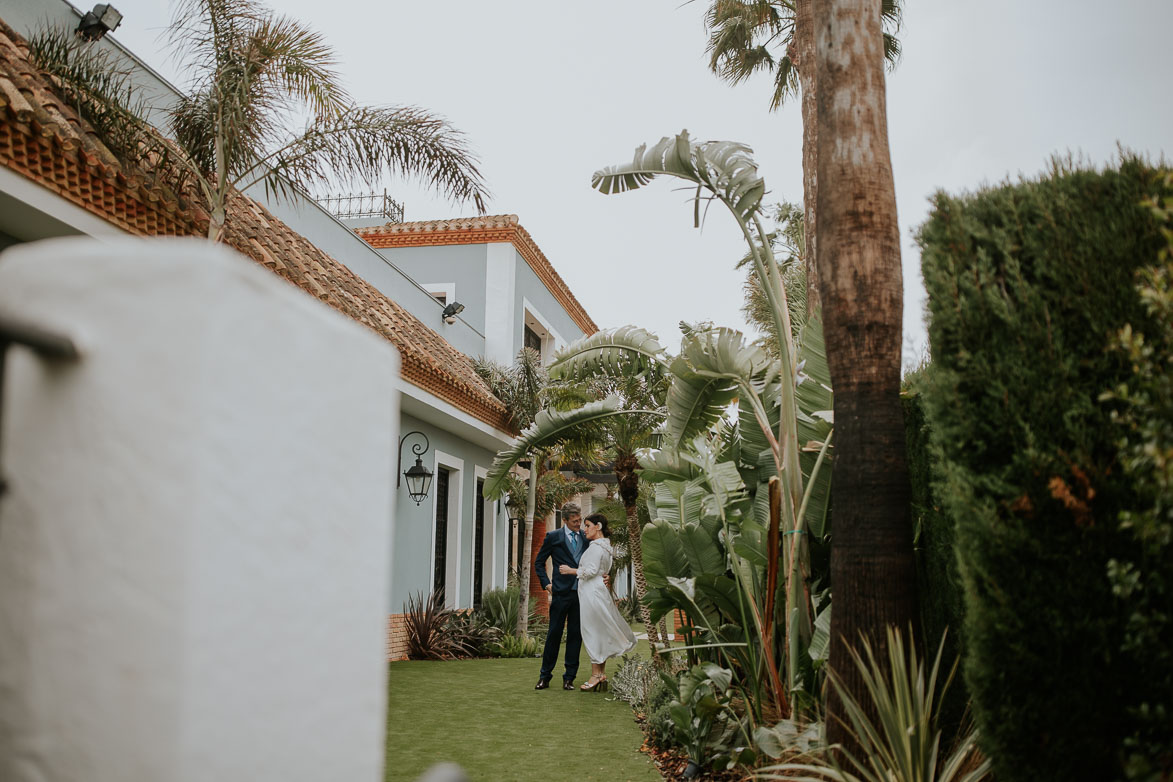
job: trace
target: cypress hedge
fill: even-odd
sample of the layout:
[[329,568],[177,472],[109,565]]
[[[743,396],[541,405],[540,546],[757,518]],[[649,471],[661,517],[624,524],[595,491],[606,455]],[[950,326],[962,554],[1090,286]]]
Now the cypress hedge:
[[[934,485],[938,478],[936,465],[940,457],[932,447],[922,390],[932,369],[931,364],[903,377],[901,398],[904,411],[906,454],[910,486],[910,510],[917,566],[917,581],[923,646],[930,659],[943,644],[942,665],[948,669],[962,655],[962,642],[963,596],[956,555],[954,521],[936,497]],[[961,728],[969,696],[963,681],[954,679],[940,707],[938,722],[948,742]]]
[[1161,171],[1134,157],[1124,157],[1116,169],[1097,172],[1057,162],[1046,176],[958,197],[937,193],[931,215],[918,234],[931,320],[929,330],[933,366],[924,391],[931,435],[941,456],[937,495],[956,525],[956,542],[965,594],[965,677],[982,743],[1000,781],[1143,778],[1128,759],[1145,732],[1143,703],[1173,712],[1168,693],[1152,694],[1163,674],[1152,666],[1156,655],[1125,645],[1132,603],[1114,587],[1109,563],[1146,560],[1142,545],[1119,521],[1142,500],[1119,460],[1119,429],[1102,394],[1130,381],[1131,365],[1126,351],[1112,349],[1121,327],[1152,331],[1155,324],[1137,292],[1137,270],[1155,262],[1163,243],[1156,219],[1141,201],[1170,186]]

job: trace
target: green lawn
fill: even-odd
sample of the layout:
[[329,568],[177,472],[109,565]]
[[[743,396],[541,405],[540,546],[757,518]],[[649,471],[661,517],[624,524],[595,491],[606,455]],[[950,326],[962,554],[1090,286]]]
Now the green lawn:
[[[410,661],[390,663],[386,777],[387,782],[413,782],[423,771],[437,762],[450,761],[460,764],[474,782],[518,782],[572,779],[582,782],[660,782],[661,777],[648,756],[637,751],[643,739],[628,703],[612,700],[610,694],[561,690],[561,669],[556,669],[550,690],[534,691],[541,660],[531,659],[466,660],[443,662]],[[588,678],[591,664],[582,650],[578,685]],[[647,641],[641,641],[637,651],[647,656]],[[614,660],[607,666],[610,675],[618,665]]]

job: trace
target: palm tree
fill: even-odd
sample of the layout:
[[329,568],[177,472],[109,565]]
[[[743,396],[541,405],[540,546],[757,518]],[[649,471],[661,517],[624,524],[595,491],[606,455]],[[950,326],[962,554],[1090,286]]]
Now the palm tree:
[[[536,351],[523,347],[510,368],[482,358],[474,361],[474,369],[487,383],[492,391],[505,405],[510,415],[510,424],[518,430],[523,430],[532,425],[546,401],[550,380]],[[530,564],[533,553],[533,531],[539,508],[539,483],[546,458],[545,451],[535,450],[523,454],[530,457],[531,463],[527,488],[522,557],[519,566],[519,605],[516,635],[523,638],[527,634],[529,610]],[[496,499],[507,492],[516,497],[522,495],[515,476],[503,471],[497,483],[486,482],[482,492],[487,499]],[[545,518],[549,510],[540,517]]]
[[[867,703],[865,684],[851,658],[861,637],[882,648],[887,627],[906,628],[915,620],[915,572],[909,516],[909,492],[902,410],[899,398],[902,314],[902,277],[896,205],[887,134],[883,45],[880,32],[882,0],[821,0],[816,5],[819,128],[818,267],[837,434],[837,460],[832,491],[835,530],[830,568],[836,607],[832,615],[830,666],[846,692],[859,703]],[[832,741],[851,742],[841,699],[829,699],[827,728]]]
[[[443,119],[415,107],[368,107],[355,105],[338,81],[333,50],[312,29],[289,17],[276,15],[253,0],[184,0],[177,6],[169,39],[190,78],[186,93],[171,107],[153,106],[98,48],[78,41],[66,31],[48,31],[29,42],[37,64],[58,79],[71,102],[100,130],[108,129],[103,140],[124,158],[150,159],[156,167],[196,187],[210,212],[208,238],[222,239],[232,193],[262,182],[268,194],[287,199],[298,191],[339,181],[372,184],[385,174],[419,177],[456,201],[472,201],[483,214],[487,190],[463,135]],[[174,139],[167,139],[147,118],[165,116]],[[306,116],[309,121],[299,133],[289,132],[289,124]]]
[[[706,49],[710,57],[709,68],[721,78],[736,85],[763,71],[773,73],[773,88],[769,109],[777,110],[790,98],[801,94],[803,189],[807,285],[807,302],[811,312],[818,302],[818,280],[813,258],[817,248],[817,151],[819,132],[815,102],[818,90],[814,51],[813,0],[712,0],[704,19],[710,34]],[[900,56],[900,43],[893,33],[899,28],[901,13],[900,0],[882,0],[881,11],[887,31],[883,33],[885,56],[893,66]]]
[[668,374],[663,350],[655,336],[640,328],[624,327],[619,329],[599,332],[569,346],[556,356],[549,369],[552,378],[578,385],[586,398],[610,397],[617,400],[621,414],[598,419],[589,425],[588,435],[592,434],[611,459],[619,495],[625,510],[627,538],[640,614],[654,651],[662,641],[643,599],[647,592],[641,545],[641,528],[638,516],[640,489],[638,451],[659,444],[657,430],[663,418],[668,388]]

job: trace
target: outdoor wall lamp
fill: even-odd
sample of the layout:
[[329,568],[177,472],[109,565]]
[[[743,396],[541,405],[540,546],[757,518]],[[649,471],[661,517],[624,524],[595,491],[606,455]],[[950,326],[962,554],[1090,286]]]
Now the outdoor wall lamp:
[[[421,457],[430,447],[430,442],[425,434],[419,431],[412,431],[402,437],[399,444],[398,468],[402,468],[402,448],[405,440],[412,435],[418,435],[423,438],[423,444],[417,443],[412,446],[412,450],[416,457],[416,464],[401,473],[407,480],[409,495],[419,506],[427,497],[433,475],[432,471],[423,465]],[[401,481],[397,474],[397,489],[400,485]]]
[[109,4],[98,4],[83,16],[76,31],[76,35],[90,41],[98,40],[108,33],[116,29],[122,21],[123,15]]
[[442,313],[442,317],[445,323],[450,325],[454,323],[457,315],[458,315],[465,309],[465,305],[455,301],[453,301],[445,306]]

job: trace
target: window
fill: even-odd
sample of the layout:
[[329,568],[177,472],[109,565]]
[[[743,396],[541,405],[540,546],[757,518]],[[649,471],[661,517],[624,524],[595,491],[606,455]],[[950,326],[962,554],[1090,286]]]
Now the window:
[[428,283],[421,284],[422,288],[441,305],[445,305],[456,300],[456,287],[455,283],[440,282]]
[[437,471],[434,491],[436,492],[435,547],[435,561],[433,587],[434,593],[443,593],[446,586],[448,531],[448,514],[449,470],[440,467]]
[[539,357],[542,357],[543,347],[541,336],[527,323],[524,328],[524,347],[529,348],[538,353]]
[[483,492],[484,480],[478,478],[476,482],[476,492],[474,516],[473,603],[473,609],[480,609],[482,601],[482,592],[484,576],[484,536],[485,518],[484,510],[485,502]]

